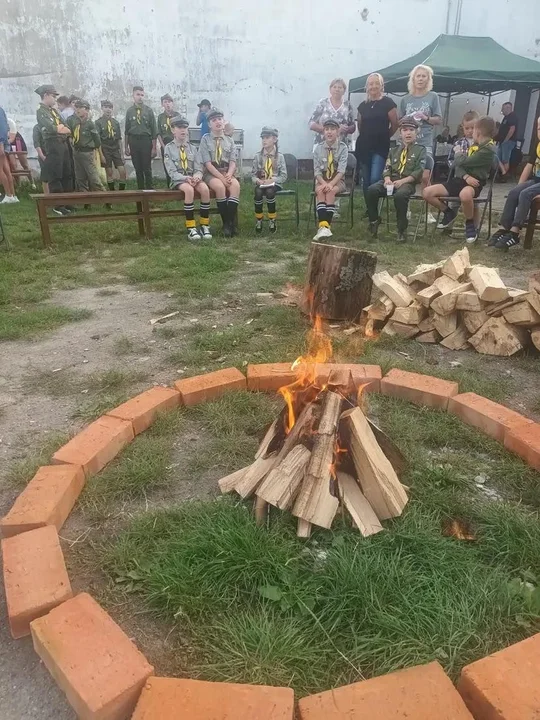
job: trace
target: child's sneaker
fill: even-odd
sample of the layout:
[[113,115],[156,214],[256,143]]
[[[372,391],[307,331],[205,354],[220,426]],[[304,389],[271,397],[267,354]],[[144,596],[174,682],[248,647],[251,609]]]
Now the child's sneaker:
[[193,242],[200,241],[201,237],[197,231],[196,228],[190,228],[188,231],[188,240]]
[[203,239],[207,240],[211,240],[212,239],[212,235],[210,230],[208,226],[200,226],[200,234],[202,238]]
[[451,208],[447,208],[444,212],[442,218],[438,224],[436,229],[445,229],[451,226],[455,220],[457,216],[457,211]]
[[273,234],[274,233],[276,233],[277,229],[277,227],[275,219],[270,219],[269,222],[269,232]]
[[515,232],[509,232],[502,236],[499,240],[495,246],[497,249],[501,249],[507,251],[511,248],[516,246],[520,244],[520,240],[519,235]]
[[504,240],[510,234],[508,230],[501,229],[496,230],[489,239],[487,244],[491,247],[498,247],[500,241]]
[[258,219],[257,218],[255,227],[255,231],[257,234],[261,234],[263,230],[263,223],[262,219]]
[[317,241],[324,237],[328,237],[332,236],[332,233],[329,227],[325,227],[323,226],[318,228],[317,232],[313,238],[314,241]]
[[467,244],[474,244],[478,237],[478,232],[474,224],[474,221],[466,221],[465,232],[466,240]]

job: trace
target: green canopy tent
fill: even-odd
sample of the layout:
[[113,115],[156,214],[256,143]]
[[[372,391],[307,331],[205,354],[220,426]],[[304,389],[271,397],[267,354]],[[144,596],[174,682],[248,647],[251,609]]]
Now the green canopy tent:
[[[540,88],[540,62],[523,57],[510,52],[489,37],[473,37],[442,34],[435,40],[418,53],[407,59],[379,70],[384,78],[386,91],[392,93],[406,92],[409,71],[417,64],[426,64],[434,69],[435,90],[439,93],[459,94],[467,92],[481,94],[488,94],[510,90]],[[349,81],[349,94],[363,92],[368,74]]]

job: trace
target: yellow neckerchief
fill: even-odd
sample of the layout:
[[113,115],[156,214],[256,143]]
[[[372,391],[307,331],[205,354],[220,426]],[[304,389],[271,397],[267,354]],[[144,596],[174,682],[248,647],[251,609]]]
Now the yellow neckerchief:
[[113,126],[111,119],[107,119],[107,127],[108,137],[114,140],[115,134]]
[[[479,150],[480,146],[478,143],[475,142],[469,147],[467,155],[470,156]],[[494,140],[491,139],[482,145],[488,147],[486,146],[492,145],[494,144]]]
[[540,141],[537,145],[536,150],[536,157],[534,165],[535,173],[537,177],[540,173]]
[[222,136],[216,136],[214,137],[215,141],[215,161],[218,166],[221,162],[223,152],[221,143],[222,141]]
[[270,180],[273,176],[273,159],[271,155],[266,155],[266,158],[264,166],[265,175],[265,179]]
[[188,170],[188,158],[186,152],[185,145],[181,145],[179,151],[180,159],[182,166],[183,169],[186,173]]
[[141,122],[141,109],[142,108],[138,107],[136,109],[136,121],[140,126]]
[[407,160],[408,152],[408,147],[409,146],[405,145],[400,155],[398,167],[398,172],[400,176],[401,176],[404,171]]
[[327,160],[326,179],[330,180],[334,177],[335,171],[334,157],[333,150],[332,146],[327,146],[328,152],[327,156]]
[[169,115],[166,115],[166,120],[165,124],[168,131],[171,132],[171,119]]
[[73,133],[73,138],[74,144],[78,144],[80,139],[80,131],[81,125],[79,122],[79,124],[75,126]]
[[56,125],[57,127],[60,123],[61,125],[61,117],[58,112],[55,108],[51,108],[51,112]]

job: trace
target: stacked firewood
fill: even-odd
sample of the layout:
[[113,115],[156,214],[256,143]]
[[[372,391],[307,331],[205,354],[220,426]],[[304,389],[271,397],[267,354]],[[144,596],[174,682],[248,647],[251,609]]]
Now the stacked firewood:
[[363,322],[375,330],[382,330],[382,334],[403,336],[424,343],[438,343],[454,351],[472,346],[479,353],[503,356],[511,356],[532,343],[540,350],[540,287],[537,279],[531,277],[528,290],[507,287],[501,279],[497,269],[478,265],[471,266],[468,249],[464,247],[445,260],[435,264],[421,264],[408,277],[401,274],[392,276],[386,271],[373,275],[373,283],[382,293],[378,299],[362,311]]
[[268,506],[291,512],[298,520],[297,535],[309,538],[312,525],[330,529],[340,507],[346,509],[362,536],[368,536],[384,529],[379,521],[400,516],[408,500],[406,492],[397,475],[403,468],[404,458],[389,437],[368,419],[358,404],[358,396],[349,379],[348,387],[333,385],[330,380],[327,387],[312,384],[294,391],[294,423],[290,428],[291,412],[287,406],[268,430],[251,465],[221,479],[219,485],[222,492],[236,491],[244,500],[255,494],[255,513],[261,523],[267,518]]

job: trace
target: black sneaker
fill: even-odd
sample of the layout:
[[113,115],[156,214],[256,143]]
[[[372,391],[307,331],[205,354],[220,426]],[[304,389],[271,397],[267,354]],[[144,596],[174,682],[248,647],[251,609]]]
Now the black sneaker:
[[487,245],[491,247],[497,246],[500,240],[505,236],[509,235],[509,231],[502,229],[497,229],[492,235],[489,239]]
[[62,216],[66,216],[70,214],[70,213],[65,207],[61,206],[57,206],[52,208],[52,212],[57,215]]
[[276,221],[274,219],[270,219],[269,222],[269,232],[273,234],[274,233],[276,233],[277,229]]
[[495,247],[502,250],[507,251],[511,248],[519,245],[520,241],[519,234],[510,232],[509,233],[501,237]]
[[380,220],[376,220],[369,223],[369,231],[373,239],[376,239],[378,234],[378,229],[380,224]]
[[444,212],[442,218],[438,224],[436,229],[445,229],[451,226],[455,220],[457,216],[457,210],[451,208],[447,208]]
[[256,222],[255,231],[257,234],[261,234],[263,230],[263,222],[261,219],[257,219]]
[[67,212],[67,214],[75,213],[76,211],[77,210],[75,206],[69,205],[68,206],[64,206],[64,208]]
[[478,237],[478,232],[475,226],[473,221],[467,221],[465,229],[465,235],[467,244],[471,244],[475,243]]

